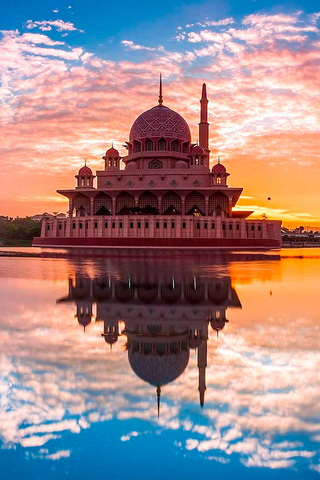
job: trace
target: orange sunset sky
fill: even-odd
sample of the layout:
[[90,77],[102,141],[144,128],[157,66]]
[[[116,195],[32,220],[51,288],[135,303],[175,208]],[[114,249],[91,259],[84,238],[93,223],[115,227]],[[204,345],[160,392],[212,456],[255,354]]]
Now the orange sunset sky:
[[65,212],[68,207],[66,200],[55,193],[56,189],[73,188],[75,184],[74,176],[86,160],[93,170],[103,169],[102,155],[113,143],[123,156],[126,151],[122,145],[128,138],[130,127],[139,113],[156,105],[159,73],[164,77],[164,104],[179,112],[190,125],[194,143],[198,139],[199,103],[202,82],[208,83],[211,159],[212,166],[219,156],[230,174],[229,185],[245,187],[238,207],[255,211],[255,218],[265,213],[269,218],[282,219],[285,226],[307,226],[320,229],[320,61],[319,12],[271,6],[269,10],[257,9],[261,3],[257,1],[248,12],[225,7],[218,12],[210,8],[196,8],[191,2],[167,15],[143,17],[143,21],[134,23],[134,14],[127,27],[117,22],[119,11],[115,12],[112,24],[104,18],[104,29],[99,11],[85,15],[82,1],[78,7],[42,7],[41,11],[29,10],[26,5],[19,15],[3,17],[0,38],[1,107],[0,112],[0,185],[1,215],[22,216],[55,211]]

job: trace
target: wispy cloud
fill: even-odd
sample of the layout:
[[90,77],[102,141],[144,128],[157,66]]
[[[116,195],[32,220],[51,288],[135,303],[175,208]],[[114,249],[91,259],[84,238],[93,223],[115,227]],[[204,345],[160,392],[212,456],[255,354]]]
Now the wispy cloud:
[[[25,25],[27,29],[35,29],[35,28],[39,29],[43,31],[51,31],[53,27],[59,32],[68,32],[77,31],[83,33],[84,33],[84,31],[77,28],[75,26],[72,22],[66,21],[59,19],[55,20],[46,20],[38,21],[28,20]],[[57,9],[56,12],[58,12]]]

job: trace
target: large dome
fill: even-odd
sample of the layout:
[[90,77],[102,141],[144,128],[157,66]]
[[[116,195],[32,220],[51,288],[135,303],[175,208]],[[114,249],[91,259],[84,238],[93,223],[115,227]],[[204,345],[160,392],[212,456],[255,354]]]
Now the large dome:
[[191,141],[191,136],[189,127],[187,123],[181,115],[167,107],[162,105],[158,105],[146,111],[139,116],[132,125],[130,133],[130,142],[147,138],[161,138],[161,137],[173,139],[178,139],[184,141]]
[[149,356],[139,352],[133,352],[129,349],[128,355],[130,364],[135,374],[141,379],[155,386],[162,386],[173,381],[183,373],[188,364],[189,358],[189,350],[180,352],[175,354],[161,356],[149,354]]

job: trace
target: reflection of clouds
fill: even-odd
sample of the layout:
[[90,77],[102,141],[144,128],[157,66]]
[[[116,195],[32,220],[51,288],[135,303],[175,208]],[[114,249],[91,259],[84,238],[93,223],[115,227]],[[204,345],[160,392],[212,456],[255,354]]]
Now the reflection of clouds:
[[[2,347],[0,363],[0,435],[6,449],[18,444],[26,448],[33,448],[33,455],[53,460],[70,456],[70,449],[58,451],[56,445],[65,432],[77,434],[94,423],[116,419],[122,421],[137,419],[153,422],[159,431],[175,429],[177,438],[176,448],[203,455],[208,459],[223,463],[232,455],[237,455],[245,466],[259,466],[269,468],[287,468],[296,466],[298,462],[307,462],[313,470],[318,471],[316,442],[320,440],[320,424],[318,411],[320,358],[317,348],[319,341],[315,334],[315,319],[312,313],[298,316],[292,303],[286,303],[286,297],[277,296],[279,312],[286,311],[286,317],[278,316],[273,304],[273,316],[266,316],[263,301],[261,311],[253,310],[253,301],[258,303],[269,286],[257,281],[251,285],[251,297],[245,293],[244,311],[234,311],[225,332],[209,341],[208,350],[206,405],[201,414],[198,406],[192,405],[198,401],[196,359],[192,354],[189,365],[180,378],[164,387],[160,418],[158,421],[155,393],[154,389],[137,378],[129,368],[124,337],[120,337],[111,354],[100,337],[102,325],[98,323],[90,325],[84,334],[75,322],[73,305],[55,305],[55,299],[65,294],[65,284],[32,280],[27,284],[10,280],[11,291],[15,284],[19,294],[19,307],[11,299],[4,286],[2,305],[6,315],[0,326],[0,340]],[[148,433],[143,427],[122,435],[121,440],[127,441]],[[33,286],[40,290],[32,297]],[[281,288],[278,280],[273,285]],[[292,289],[298,288],[293,281]]]

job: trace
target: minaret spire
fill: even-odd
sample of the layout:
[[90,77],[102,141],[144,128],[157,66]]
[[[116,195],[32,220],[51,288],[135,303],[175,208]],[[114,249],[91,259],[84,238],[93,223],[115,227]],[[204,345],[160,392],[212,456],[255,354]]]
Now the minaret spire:
[[156,389],[157,397],[157,409],[158,419],[160,415],[160,408],[161,392],[161,387],[159,386],[157,386],[157,391]]
[[160,106],[163,104],[162,86],[162,75],[160,72],[160,76],[159,91],[159,97],[158,102]]
[[207,84],[203,83],[202,88],[202,93],[200,101],[200,112],[199,135],[199,144],[205,151],[207,155],[207,163],[209,167],[209,134],[208,111],[208,102],[206,85]]

